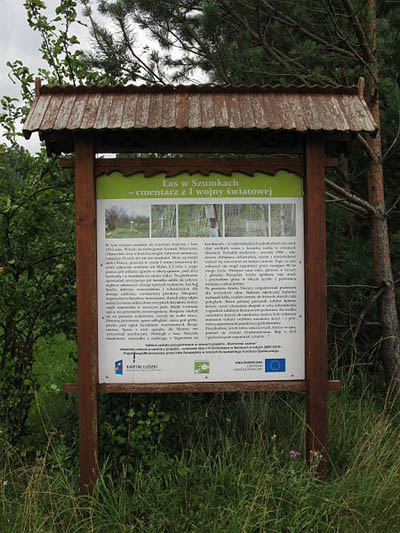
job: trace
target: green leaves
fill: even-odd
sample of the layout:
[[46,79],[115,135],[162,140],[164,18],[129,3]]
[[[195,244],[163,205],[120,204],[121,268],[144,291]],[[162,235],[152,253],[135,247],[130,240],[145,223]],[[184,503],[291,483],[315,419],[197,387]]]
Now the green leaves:
[[70,174],[61,170],[55,160],[49,159],[43,154],[32,156],[21,148],[1,145],[0,186],[0,262],[5,268],[0,280],[0,378],[0,418],[11,441],[16,442],[25,431],[25,423],[36,384],[32,374],[33,352],[34,343],[40,336],[59,331],[72,333],[74,329],[74,240],[73,189]]

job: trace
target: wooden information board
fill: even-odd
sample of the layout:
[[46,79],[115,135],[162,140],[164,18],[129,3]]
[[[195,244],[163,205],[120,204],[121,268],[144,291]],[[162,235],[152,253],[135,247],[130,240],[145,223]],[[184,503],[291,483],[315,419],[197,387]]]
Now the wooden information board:
[[[98,472],[97,396],[101,393],[132,393],[254,391],[305,391],[307,395],[307,453],[321,453],[318,472],[325,477],[327,465],[327,390],[339,390],[340,382],[328,382],[326,364],[326,276],[325,253],[324,166],[323,142],[318,135],[308,135],[305,159],[261,160],[95,160],[92,146],[85,137],[76,142],[77,272],[79,379],[77,388],[67,385],[66,390],[79,392],[81,475],[81,491],[91,491]],[[216,263],[232,271],[219,274],[247,309],[243,339],[229,329],[229,292],[213,301],[212,297],[220,285],[211,281],[216,268],[204,256],[206,249]],[[183,275],[196,303],[190,322],[188,300],[167,307],[174,285]],[[268,323],[267,308],[276,305],[284,315]],[[216,327],[215,308],[226,315],[225,326]],[[230,316],[237,324],[242,312],[238,305]],[[207,323],[207,293],[214,305]],[[256,341],[251,331],[252,324],[262,332]],[[246,263],[245,255],[253,257],[253,268]],[[268,290],[280,287],[279,292],[268,297]],[[192,195],[184,194],[185,187],[192,189]],[[179,328],[175,317],[185,321]],[[132,302],[139,312],[135,313],[130,306]],[[259,315],[253,304],[261,306]],[[223,192],[205,193],[211,189]],[[184,269],[184,253],[188,262]],[[178,257],[178,248],[185,252]]]

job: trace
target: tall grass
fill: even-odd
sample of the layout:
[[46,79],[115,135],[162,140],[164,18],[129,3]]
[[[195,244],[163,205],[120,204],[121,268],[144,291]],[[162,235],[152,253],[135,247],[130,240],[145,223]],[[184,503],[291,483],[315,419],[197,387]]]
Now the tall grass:
[[[41,446],[24,458],[19,451],[2,442],[0,468],[0,530],[6,532],[160,532],[364,532],[400,532],[400,456],[399,452],[400,428],[396,405],[375,396],[368,387],[358,392],[346,389],[341,393],[329,393],[329,435],[330,473],[327,482],[321,482],[306,469],[304,454],[304,400],[300,394],[259,394],[217,395],[200,400],[198,396],[187,396],[184,401],[176,399],[179,410],[179,424],[175,423],[156,449],[149,447],[149,453],[140,460],[116,466],[113,457],[104,458],[100,477],[93,497],[80,497],[76,450],[68,445],[68,438],[63,434],[70,429],[64,417],[57,422],[54,413],[49,417],[39,395],[32,417],[42,426]],[[291,458],[289,450],[301,451],[300,458]]]

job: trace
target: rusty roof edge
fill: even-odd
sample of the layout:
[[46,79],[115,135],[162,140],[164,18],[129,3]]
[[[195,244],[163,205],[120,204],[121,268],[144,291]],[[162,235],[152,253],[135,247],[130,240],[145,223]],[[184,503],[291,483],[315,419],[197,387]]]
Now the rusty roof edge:
[[338,85],[263,85],[218,85],[212,84],[190,85],[163,85],[159,84],[143,85],[109,85],[99,86],[95,85],[87,86],[72,86],[70,85],[40,86],[40,95],[49,94],[57,94],[61,93],[68,94],[91,93],[123,93],[127,94],[148,93],[216,93],[222,92],[237,93],[285,93],[289,94],[298,93],[347,94],[354,95],[358,95],[358,87],[355,85],[350,86]]
[[36,129],[30,129],[26,128],[32,115],[33,115],[37,105],[39,98],[40,97],[36,96],[32,103],[32,105],[25,119],[22,131],[23,135],[26,140],[29,140],[33,131],[39,131]]
[[379,128],[376,122],[368,105],[363,96],[364,95],[359,94],[359,98],[361,102],[361,103],[369,117],[369,118],[373,125],[375,129],[375,130],[370,133],[374,136],[378,133]]

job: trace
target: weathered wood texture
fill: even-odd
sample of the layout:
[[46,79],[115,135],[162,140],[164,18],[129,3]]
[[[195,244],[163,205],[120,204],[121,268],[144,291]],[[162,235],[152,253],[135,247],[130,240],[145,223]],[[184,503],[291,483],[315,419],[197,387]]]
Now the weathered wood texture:
[[93,143],[89,137],[78,136],[76,140],[75,179],[76,221],[76,267],[78,366],[79,420],[80,460],[80,484],[82,493],[91,493],[95,483],[98,471],[98,401],[97,397],[98,371],[97,292],[97,258],[96,235],[96,209]]
[[[319,87],[301,86],[295,87],[195,86],[131,86],[124,87],[41,87],[34,106],[28,116],[22,130],[28,139],[33,131],[61,133],[65,130],[83,132],[103,130],[180,130],[194,129],[211,130],[215,129],[275,131],[319,132],[323,130],[330,132],[376,132],[376,125],[357,87]],[[65,118],[65,108],[70,109],[70,114]]]
[[161,172],[165,172],[167,176],[173,176],[185,172],[192,173],[200,173],[204,175],[208,175],[212,172],[217,172],[224,175],[229,176],[234,172],[241,172],[252,176],[256,172],[262,172],[273,175],[280,170],[286,170],[297,174],[303,177],[304,171],[304,162],[302,158],[297,157],[291,158],[286,158],[231,159],[222,159],[218,158],[210,159],[159,159],[98,159],[95,163],[95,173],[96,177],[116,171],[120,172],[126,176],[141,172],[146,176],[151,176]]
[[326,239],[325,216],[325,196],[324,139],[323,135],[308,134],[306,144],[305,214],[305,304],[306,314],[305,318],[306,340],[306,379],[308,384],[307,397],[306,432],[306,457],[311,462],[318,461],[318,472],[324,479],[327,474],[327,392],[328,388],[327,373],[327,322],[326,299]]
[[[209,392],[251,392],[282,391],[303,392],[307,392],[307,382],[304,380],[293,380],[291,381],[233,382],[209,382],[173,383],[145,384],[100,384],[98,388],[100,394],[119,393],[186,393]],[[341,391],[341,383],[337,380],[330,380],[328,383],[328,390],[333,391]],[[64,384],[64,393],[74,393],[78,392],[78,386],[75,384]]]

